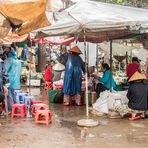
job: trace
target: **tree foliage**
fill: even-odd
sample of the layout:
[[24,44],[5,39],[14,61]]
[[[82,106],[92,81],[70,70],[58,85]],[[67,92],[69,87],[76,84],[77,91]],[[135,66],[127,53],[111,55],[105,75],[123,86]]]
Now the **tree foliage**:
[[110,3],[119,4],[129,6],[131,6],[143,8],[148,8],[148,0],[95,0],[98,1]]

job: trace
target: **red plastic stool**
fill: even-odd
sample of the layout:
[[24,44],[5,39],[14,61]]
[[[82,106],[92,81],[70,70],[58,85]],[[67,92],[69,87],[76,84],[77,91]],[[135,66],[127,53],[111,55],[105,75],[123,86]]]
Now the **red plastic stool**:
[[31,100],[30,103],[30,107],[33,107],[31,106],[35,104],[44,103],[42,101],[38,100]]
[[35,104],[44,103],[42,101],[38,100],[31,100],[30,103],[30,114],[32,111],[32,106]]
[[36,114],[35,115],[35,122],[38,123],[46,123],[44,124],[49,125],[50,122],[51,124],[51,118],[52,116],[50,111],[48,110],[37,110]]
[[11,116],[13,119],[14,116],[21,117],[22,117],[22,118],[26,116],[26,108],[25,104],[13,104],[12,108],[12,112]]
[[34,104],[32,107],[32,111],[31,112],[34,117],[36,113],[38,110],[48,110],[48,105],[43,103],[38,103],[40,104]]

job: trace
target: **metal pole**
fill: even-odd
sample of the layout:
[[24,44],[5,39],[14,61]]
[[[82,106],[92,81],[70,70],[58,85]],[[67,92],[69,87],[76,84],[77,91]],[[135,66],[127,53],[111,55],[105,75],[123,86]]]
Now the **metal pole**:
[[[30,68],[29,73],[29,95],[31,91],[31,54],[30,55],[30,60],[29,63],[30,61],[29,68],[30,66],[29,70]],[[30,40],[31,44],[31,51],[32,53],[32,40]]]
[[128,52],[126,52],[126,66],[128,63]]
[[89,66],[89,43],[87,43],[87,62]]
[[96,62],[97,74],[98,72],[98,52],[99,48],[98,50],[98,44],[96,44]]
[[110,40],[110,92],[112,92],[112,40]]
[[86,39],[85,28],[84,30],[84,44],[85,58],[85,68],[86,74],[85,74],[86,88],[86,116],[89,117],[88,104],[88,77],[87,64],[87,51],[86,53],[87,49],[86,44]]

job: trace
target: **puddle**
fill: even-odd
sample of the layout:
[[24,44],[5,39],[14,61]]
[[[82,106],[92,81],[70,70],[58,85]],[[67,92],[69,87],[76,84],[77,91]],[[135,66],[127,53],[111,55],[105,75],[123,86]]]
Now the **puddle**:
[[69,129],[73,128],[77,126],[77,123],[73,121],[62,120],[62,118],[60,122],[61,126],[62,127],[69,128]]
[[[74,138],[78,139],[81,138],[81,129],[78,127],[76,122],[74,121],[61,120],[60,122],[61,126],[61,128],[66,128],[71,131],[71,135],[72,134]],[[83,137],[83,132],[82,135]]]
[[90,134],[87,135],[86,138],[95,138],[96,136],[95,135],[90,133]]
[[131,126],[140,128],[144,128],[145,127],[144,124],[131,123],[130,124]]
[[108,125],[109,121],[105,120],[100,120],[99,123],[101,125]]
[[120,138],[124,135],[118,134],[111,134],[107,133],[103,133],[99,135],[101,136],[99,137],[107,139],[118,138]]

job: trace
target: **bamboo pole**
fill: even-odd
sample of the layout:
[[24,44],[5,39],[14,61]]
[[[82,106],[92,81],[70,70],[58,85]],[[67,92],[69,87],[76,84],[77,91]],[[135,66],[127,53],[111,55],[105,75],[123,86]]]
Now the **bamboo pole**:
[[112,92],[112,40],[110,40],[110,92]]

